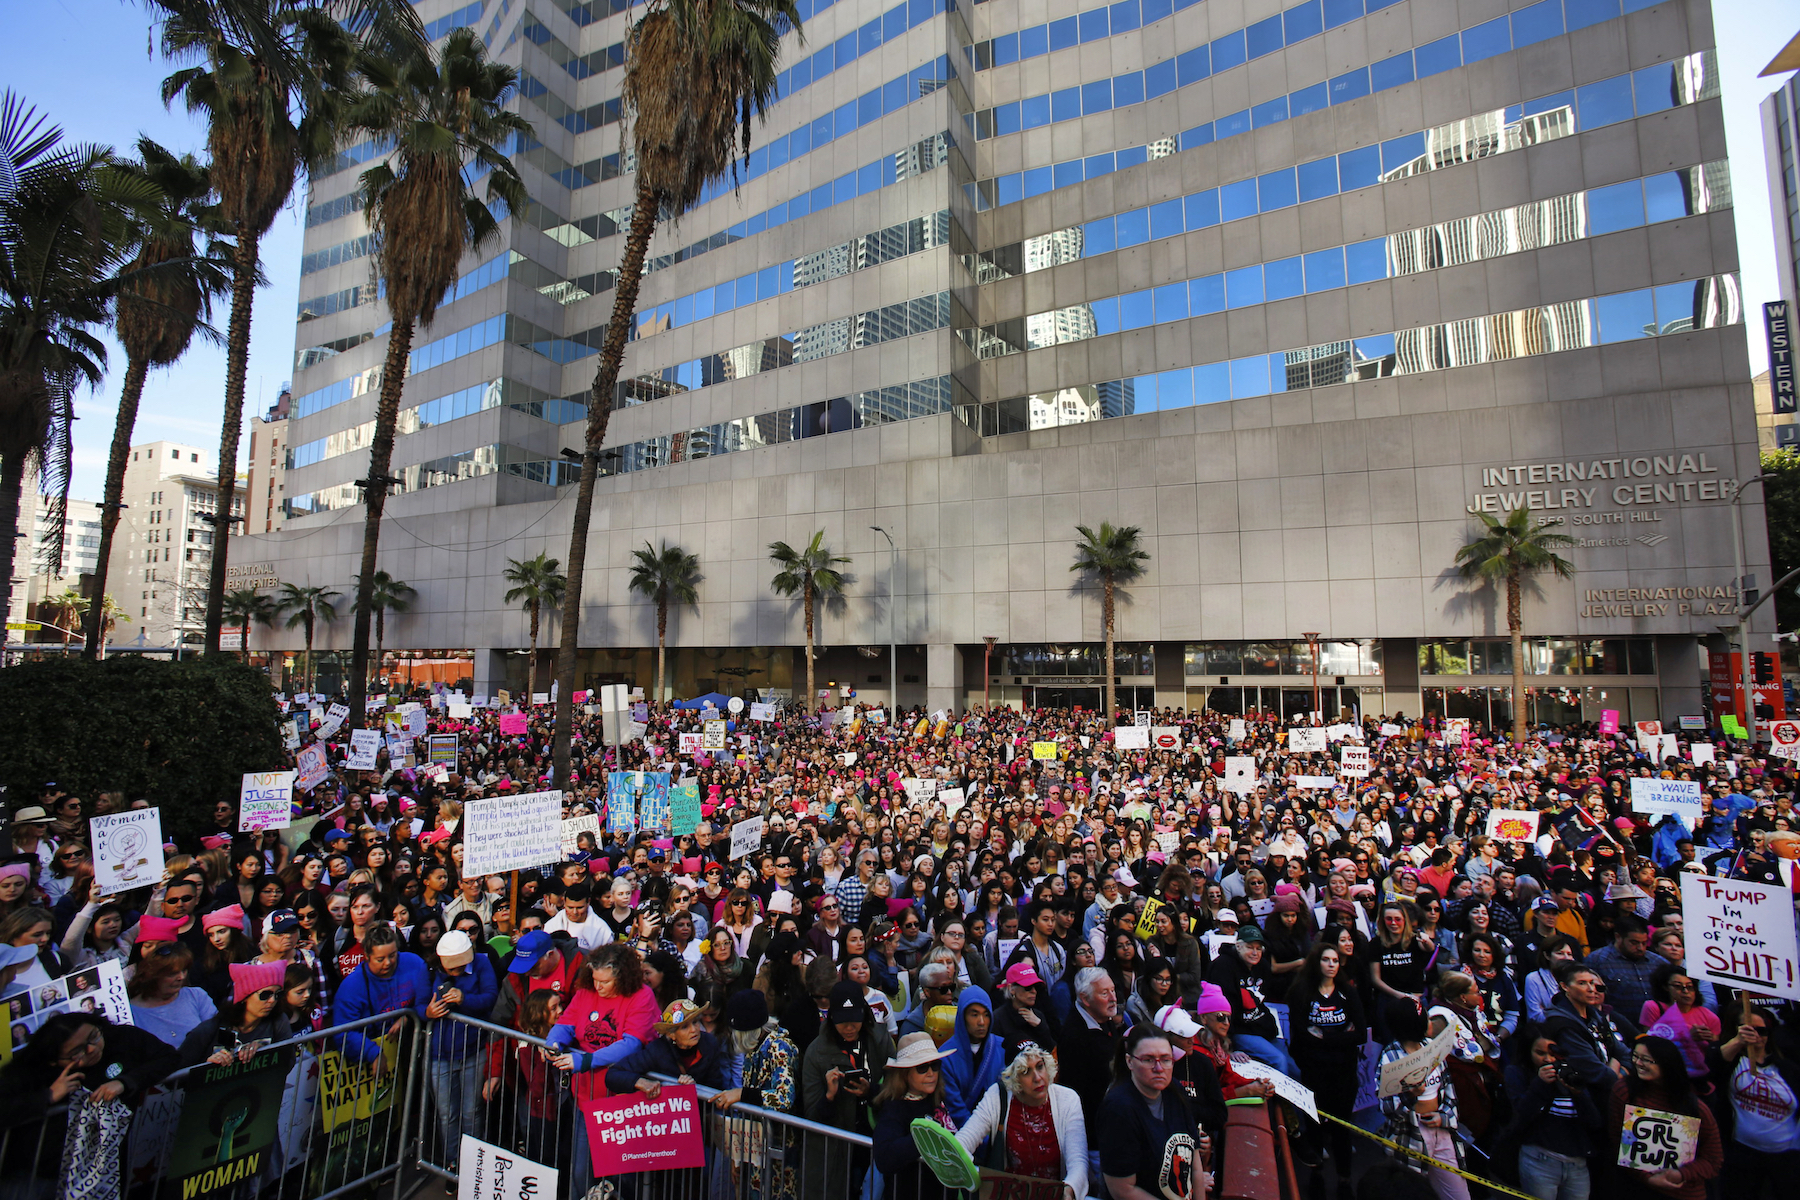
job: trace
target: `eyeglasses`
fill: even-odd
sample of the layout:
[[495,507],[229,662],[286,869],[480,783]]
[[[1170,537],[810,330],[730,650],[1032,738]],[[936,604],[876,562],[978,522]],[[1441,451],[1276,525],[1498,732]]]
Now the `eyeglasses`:
[[58,853],[58,859],[65,861],[77,861],[87,858],[87,853],[82,850],[71,850]]
[[278,994],[275,988],[266,988],[253,994],[253,998],[265,1002],[273,1001]]
[[838,905],[834,904],[821,906],[820,913],[829,913],[839,911]]
[[1134,1056],[1129,1056],[1135,1061],[1144,1063],[1154,1070],[1171,1069],[1174,1061],[1172,1056]]
[[87,1035],[74,1053],[62,1056],[56,1061],[63,1062],[72,1062],[93,1050],[102,1040],[102,1035],[98,1027],[90,1026]]
[[777,869],[791,869],[793,865],[791,861],[778,861],[774,864]]

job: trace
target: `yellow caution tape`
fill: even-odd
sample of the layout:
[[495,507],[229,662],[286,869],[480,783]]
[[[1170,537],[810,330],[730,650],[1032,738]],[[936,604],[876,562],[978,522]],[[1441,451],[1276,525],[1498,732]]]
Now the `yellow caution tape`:
[[1534,1196],[1481,1177],[1455,1166],[1436,1159],[1420,1151],[1407,1147],[1368,1131],[1350,1122],[1324,1112],[1319,1112],[1320,1120],[1332,1122],[1364,1137],[1368,1138],[1393,1151],[1451,1173],[1504,1195],[1514,1197],[1518,1200],[1538,1200]]

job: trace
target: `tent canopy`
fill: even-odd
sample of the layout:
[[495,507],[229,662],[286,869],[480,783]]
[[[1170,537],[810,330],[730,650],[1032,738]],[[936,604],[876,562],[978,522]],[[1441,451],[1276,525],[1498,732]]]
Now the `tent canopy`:
[[683,710],[698,710],[710,705],[721,711],[725,711],[730,698],[717,692],[713,692],[688,700],[674,702],[674,707]]

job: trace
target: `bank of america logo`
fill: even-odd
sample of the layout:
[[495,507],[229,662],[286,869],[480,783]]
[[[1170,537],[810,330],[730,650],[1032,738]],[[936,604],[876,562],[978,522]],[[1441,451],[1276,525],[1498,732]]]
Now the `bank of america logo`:
[[1649,548],[1654,548],[1669,540],[1669,535],[1659,535],[1646,535],[1637,537],[1635,540]]

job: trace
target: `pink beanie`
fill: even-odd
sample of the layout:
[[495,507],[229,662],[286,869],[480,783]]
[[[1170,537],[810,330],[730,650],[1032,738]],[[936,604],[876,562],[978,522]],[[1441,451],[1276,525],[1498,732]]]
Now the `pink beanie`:
[[18,876],[30,880],[32,873],[26,863],[11,863],[0,867],[0,878]]
[[245,913],[241,905],[232,905],[203,915],[201,919],[203,931],[222,926],[242,931],[244,926]]
[[136,942],[165,942],[178,940],[181,921],[153,916],[144,916],[139,921]]
[[1200,1015],[1211,1013],[1230,1013],[1231,1006],[1223,991],[1218,985],[1204,981],[1201,986],[1201,992],[1195,1007],[1196,1013]]
[[233,987],[233,1003],[240,1003],[252,994],[270,987],[280,990],[285,979],[287,964],[283,962],[270,963],[255,962],[244,964],[228,964]]

